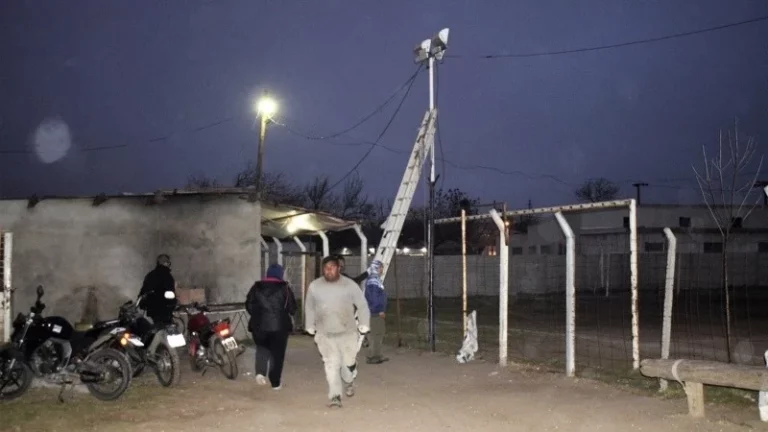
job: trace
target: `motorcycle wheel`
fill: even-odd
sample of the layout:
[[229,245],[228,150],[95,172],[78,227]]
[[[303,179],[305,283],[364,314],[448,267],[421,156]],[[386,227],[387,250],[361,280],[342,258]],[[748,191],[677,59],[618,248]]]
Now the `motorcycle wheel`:
[[110,348],[99,350],[95,352],[88,357],[87,361],[100,364],[111,363],[105,366],[109,367],[108,376],[116,374],[116,378],[122,380],[114,389],[110,390],[102,388],[102,382],[92,383],[86,383],[87,390],[96,398],[103,401],[112,401],[117,399],[124,394],[130,385],[133,373],[130,361],[123,354],[116,350]]
[[230,380],[235,380],[238,375],[238,366],[236,360],[236,356],[234,351],[227,352],[220,338],[214,337],[211,342],[211,346],[212,354],[216,357],[216,361],[219,365],[222,373]]
[[180,361],[179,356],[176,350],[163,343],[160,343],[157,348],[155,354],[157,358],[155,366],[156,375],[160,384],[165,387],[169,387],[178,385],[180,381]]
[[[25,394],[30,387],[33,381],[33,372],[22,362],[16,361],[12,367],[8,370],[10,359],[0,358],[0,400],[5,401],[15,399]],[[16,388],[9,390],[8,387],[16,383]]]

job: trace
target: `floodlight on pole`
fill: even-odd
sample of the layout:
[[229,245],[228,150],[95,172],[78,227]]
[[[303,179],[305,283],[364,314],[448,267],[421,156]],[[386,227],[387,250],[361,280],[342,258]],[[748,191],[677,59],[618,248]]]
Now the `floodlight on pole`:
[[[435,147],[433,142],[430,148],[431,165],[429,183],[429,212],[427,236],[427,251],[429,259],[428,290],[428,301],[429,341],[432,351],[436,351],[436,326],[434,300],[434,216],[436,179],[435,166]],[[448,43],[449,29],[444,28],[431,38],[423,41],[414,48],[415,63],[419,64],[427,62],[429,77],[429,110],[435,122],[437,118],[437,111],[435,107],[434,76],[435,59],[442,60]]]

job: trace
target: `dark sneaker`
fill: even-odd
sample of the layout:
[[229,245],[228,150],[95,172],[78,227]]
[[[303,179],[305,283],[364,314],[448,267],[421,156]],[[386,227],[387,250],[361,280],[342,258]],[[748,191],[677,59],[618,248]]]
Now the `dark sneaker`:
[[341,398],[340,396],[335,396],[330,399],[329,406],[328,404],[329,408],[340,408],[342,407]]
[[389,360],[388,358],[384,357],[369,357],[366,362],[368,363],[366,364],[380,364],[385,362]]

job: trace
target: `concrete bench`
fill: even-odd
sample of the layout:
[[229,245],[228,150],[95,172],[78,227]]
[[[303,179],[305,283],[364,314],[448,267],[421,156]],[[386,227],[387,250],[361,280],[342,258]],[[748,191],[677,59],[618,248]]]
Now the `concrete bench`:
[[[758,404],[762,421],[768,422],[768,368],[764,367],[732,364],[720,362],[695,360],[646,359],[641,361],[640,371],[644,376],[669,380],[674,380],[682,384],[687,398],[689,414],[694,417],[704,417],[705,413],[704,394],[704,384],[709,385],[759,391],[760,395]],[[765,355],[768,359],[768,351]]]

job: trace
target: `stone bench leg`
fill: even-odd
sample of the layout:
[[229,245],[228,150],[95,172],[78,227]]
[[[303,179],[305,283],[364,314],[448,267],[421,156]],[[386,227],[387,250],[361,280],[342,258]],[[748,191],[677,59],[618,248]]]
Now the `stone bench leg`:
[[704,386],[702,383],[688,382],[684,382],[683,387],[687,398],[689,413],[690,416],[697,418],[701,418],[705,416],[704,393]]

